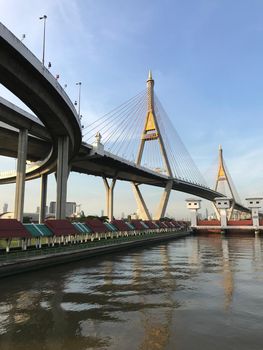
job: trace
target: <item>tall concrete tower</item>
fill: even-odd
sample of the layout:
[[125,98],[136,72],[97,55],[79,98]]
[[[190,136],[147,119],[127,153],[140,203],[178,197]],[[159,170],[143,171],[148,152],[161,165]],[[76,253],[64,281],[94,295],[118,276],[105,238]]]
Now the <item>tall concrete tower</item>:
[[[136,162],[137,165],[141,165],[145,144],[147,142],[151,142],[157,140],[159,144],[162,157],[163,164],[165,168],[165,172],[169,177],[154,218],[157,219],[164,217],[167,206],[173,183],[173,176],[171,168],[165,147],[160,129],[156,116],[154,106],[154,81],[150,70],[147,81],[147,111],[143,130],[141,136]],[[139,184],[133,182],[132,185],[134,193],[138,208],[139,217],[145,220],[150,220],[151,216],[144,200],[141,192],[139,188]]]
[[160,148],[167,175],[172,177],[172,173],[167,154],[163,141],[163,140],[158,123],[155,113],[154,106],[154,81],[150,70],[147,81],[147,111],[146,115],[144,128],[142,133],[141,140],[138,151],[136,163],[139,165],[141,164],[145,143],[146,142],[150,142],[155,140],[159,141]]
[[[219,150],[218,167],[217,176],[216,178],[215,191],[223,193],[227,197],[231,199],[231,203],[232,203],[231,207],[227,211],[227,219],[231,219],[233,215],[234,208],[236,201],[234,190],[230,180],[230,177],[227,171],[224,161],[223,154],[223,150],[221,145],[219,145]],[[214,207],[216,212],[216,214],[218,218],[220,217],[218,209],[215,205]]]

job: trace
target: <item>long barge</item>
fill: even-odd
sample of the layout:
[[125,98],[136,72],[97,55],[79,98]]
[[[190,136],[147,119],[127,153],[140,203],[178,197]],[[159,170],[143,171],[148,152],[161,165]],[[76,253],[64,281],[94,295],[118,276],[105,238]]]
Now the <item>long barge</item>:
[[13,219],[2,219],[0,223],[0,277],[8,276],[22,272],[35,270],[68,262],[120,251],[126,249],[135,248],[185,236],[190,234],[188,227],[188,223],[182,222],[177,222],[173,220],[167,221],[150,221],[130,220],[132,221],[114,220],[111,222],[103,222],[98,219],[88,220],[84,222],[74,222],[72,223],[67,220],[48,220],[43,224],[24,224]]
[[185,237],[191,235],[191,231],[179,231],[181,232],[163,233],[156,233],[132,236],[95,241],[87,243],[78,244],[70,246],[61,246],[49,248],[43,248],[35,250],[31,250],[15,252],[0,257],[0,277],[5,277],[29,271],[32,271],[57,265],[94,257],[106,254],[110,254],[130,249],[143,247],[158,243]]

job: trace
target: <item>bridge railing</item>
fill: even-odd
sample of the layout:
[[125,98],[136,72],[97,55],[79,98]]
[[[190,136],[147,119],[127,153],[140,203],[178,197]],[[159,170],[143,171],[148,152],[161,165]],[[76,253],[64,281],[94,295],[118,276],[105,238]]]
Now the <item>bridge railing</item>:
[[[4,179],[13,178],[11,177],[16,177],[17,173],[17,171],[15,170],[8,170],[6,171],[1,171],[0,174],[0,180]],[[27,173],[36,169],[42,164],[42,161],[38,161],[38,162],[31,163],[26,165],[26,173]]]

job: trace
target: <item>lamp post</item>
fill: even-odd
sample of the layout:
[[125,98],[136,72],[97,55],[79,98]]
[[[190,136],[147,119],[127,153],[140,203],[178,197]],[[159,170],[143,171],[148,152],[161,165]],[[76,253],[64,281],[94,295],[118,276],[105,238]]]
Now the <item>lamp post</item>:
[[46,21],[47,17],[48,16],[44,15],[38,18],[41,20],[43,19],[44,21],[43,39],[43,48],[42,63],[44,67],[45,57],[45,39],[46,25]]
[[83,83],[80,82],[78,82],[75,84],[79,86],[79,90],[78,103],[78,115],[80,119],[80,105],[81,91],[81,84]]

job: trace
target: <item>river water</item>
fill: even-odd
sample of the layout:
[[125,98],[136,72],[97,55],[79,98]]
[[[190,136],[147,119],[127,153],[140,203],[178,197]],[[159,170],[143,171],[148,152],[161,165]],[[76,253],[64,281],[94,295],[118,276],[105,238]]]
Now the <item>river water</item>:
[[230,349],[263,350],[263,239],[258,237],[236,237],[222,238],[218,235],[208,237],[194,236],[144,248],[82,261],[0,280],[0,350],[40,350],[44,349],[55,350],[105,349],[132,350],[157,350],[161,349],[182,350]]

